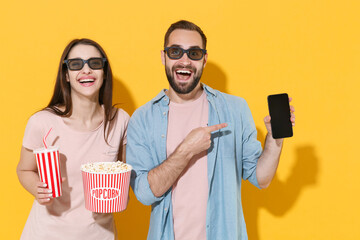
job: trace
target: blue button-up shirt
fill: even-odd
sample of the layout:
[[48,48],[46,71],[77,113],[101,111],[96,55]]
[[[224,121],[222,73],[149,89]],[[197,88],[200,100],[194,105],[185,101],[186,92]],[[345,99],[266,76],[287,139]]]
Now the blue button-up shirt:
[[[203,84],[209,104],[209,126],[221,123],[228,123],[227,127],[212,133],[212,145],[208,151],[208,181],[209,193],[207,205],[206,224],[207,240],[214,240],[248,239],[241,202],[241,179],[249,180],[255,186],[259,187],[256,176],[257,161],[262,151],[261,145],[257,138],[257,134],[250,110],[244,99],[217,91]],[[166,151],[166,141],[168,121],[169,99],[163,90],[152,100],[135,111],[129,122],[127,133],[126,161],[134,168],[131,179],[131,185],[138,200],[144,204],[152,207],[148,236],[147,240],[174,240],[171,188],[162,197],[155,197],[150,188],[148,180],[148,172],[162,163],[167,158]]]

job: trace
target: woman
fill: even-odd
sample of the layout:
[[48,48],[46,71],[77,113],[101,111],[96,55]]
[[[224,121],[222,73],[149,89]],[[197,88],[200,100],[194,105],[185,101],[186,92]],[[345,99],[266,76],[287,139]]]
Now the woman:
[[[21,239],[88,239],[114,239],[116,233],[112,214],[106,214],[94,213],[85,209],[80,165],[89,162],[125,160],[126,129],[129,117],[125,111],[112,107],[112,74],[108,58],[100,45],[90,39],[74,39],[65,49],[61,58],[54,91],[51,101],[47,107],[31,116],[26,127],[20,159],[17,169],[17,173],[21,183],[35,198],[30,214],[24,228]],[[40,182],[33,150],[43,147],[42,139],[52,127],[52,130],[45,141],[48,146],[59,146],[61,173],[64,178],[62,185],[63,191],[62,196],[54,199],[44,183]]]

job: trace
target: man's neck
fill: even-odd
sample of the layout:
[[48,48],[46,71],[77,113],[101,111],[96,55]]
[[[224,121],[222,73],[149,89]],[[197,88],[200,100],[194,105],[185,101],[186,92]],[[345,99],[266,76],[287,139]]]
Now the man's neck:
[[177,103],[184,103],[193,101],[197,99],[202,95],[203,91],[204,91],[202,86],[200,82],[190,93],[184,94],[180,94],[176,92],[169,86],[169,90],[165,94],[169,97],[170,101]]

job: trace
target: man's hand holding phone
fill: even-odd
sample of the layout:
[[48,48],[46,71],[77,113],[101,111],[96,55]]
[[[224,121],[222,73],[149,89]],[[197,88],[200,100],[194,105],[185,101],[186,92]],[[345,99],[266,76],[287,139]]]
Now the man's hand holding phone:
[[274,139],[279,139],[293,136],[292,126],[296,125],[295,124],[295,113],[294,115],[295,108],[289,104],[293,99],[285,93],[283,94],[269,95],[268,98],[269,115],[264,118],[264,122],[268,132]]

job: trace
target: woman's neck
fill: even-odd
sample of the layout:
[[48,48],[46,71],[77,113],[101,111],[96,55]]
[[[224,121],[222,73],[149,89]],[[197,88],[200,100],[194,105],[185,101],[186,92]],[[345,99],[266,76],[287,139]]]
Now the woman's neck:
[[104,118],[104,110],[98,101],[98,98],[93,100],[83,97],[84,98],[74,97],[72,100],[72,109],[71,116],[65,120],[66,124],[75,129],[81,131],[85,131],[92,130],[96,128],[103,122]]

